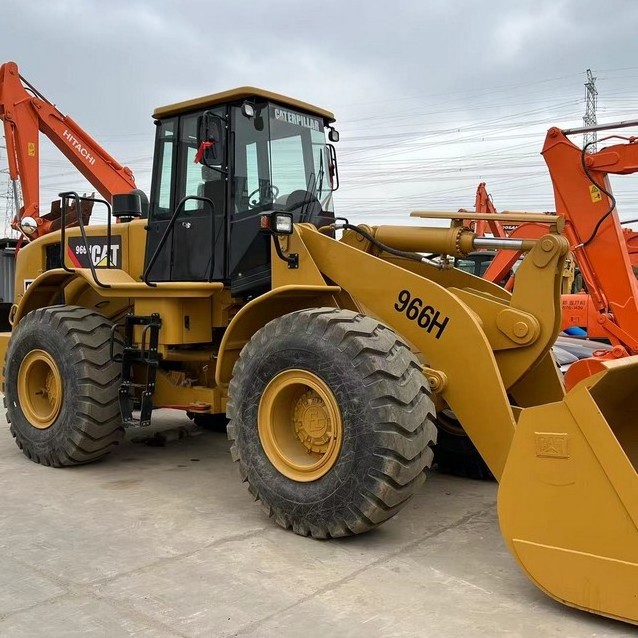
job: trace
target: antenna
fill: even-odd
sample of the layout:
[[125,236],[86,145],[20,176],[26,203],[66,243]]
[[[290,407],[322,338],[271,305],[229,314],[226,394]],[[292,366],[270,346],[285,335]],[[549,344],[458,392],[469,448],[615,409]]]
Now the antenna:
[[[597,107],[597,99],[598,93],[595,85],[596,77],[593,77],[591,69],[587,69],[587,82],[585,83],[586,91],[586,98],[585,96],[586,105],[585,114],[583,118],[584,127],[593,127],[597,125],[596,111]],[[587,131],[583,134],[583,148],[587,147],[588,151],[595,152],[597,149],[597,130]]]

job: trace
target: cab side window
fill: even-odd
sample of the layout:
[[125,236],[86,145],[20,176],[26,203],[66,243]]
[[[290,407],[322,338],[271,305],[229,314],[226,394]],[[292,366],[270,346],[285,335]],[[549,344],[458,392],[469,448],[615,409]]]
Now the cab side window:
[[155,179],[152,189],[154,195],[151,199],[152,203],[150,214],[151,219],[165,219],[170,218],[173,204],[171,195],[174,173],[173,169],[176,152],[175,136],[177,125],[176,117],[159,122],[156,140],[155,165],[154,173]]

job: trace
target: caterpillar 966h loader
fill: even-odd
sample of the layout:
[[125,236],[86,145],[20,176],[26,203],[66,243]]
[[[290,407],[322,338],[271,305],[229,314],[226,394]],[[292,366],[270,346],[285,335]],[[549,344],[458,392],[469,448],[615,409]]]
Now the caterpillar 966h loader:
[[[33,461],[54,466],[84,463],[102,457],[118,445],[127,423],[149,424],[153,408],[170,406],[200,416],[228,413],[232,455],[247,486],[279,525],[320,539],[365,532],[393,516],[417,490],[432,459],[436,409],[452,409],[500,484],[498,504],[502,532],[517,562],[541,589],[571,606],[638,623],[638,497],[637,483],[638,445],[633,418],[638,380],[635,357],[613,362],[566,394],[549,350],[560,328],[560,277],[568,246],[558,217],[545,217],[551,231],[537,241],[480,238],[453,220],[449,228],[427,228],[415,212],[415,226],[355,227],[331,213],[331,192],[338,184],[334,147],[325,143],[325,130],[334,142],[333,114],[302,102],[253,88],[243,88],[158,109],[154,171],[148,219],[140,218],[139,195],[113,196],[113,214],[125,223],[64,229],[44,235],[21,250],[16,275],[21,292],[11,312],[12,332],[0,335],[7,417],[19,447]],[[487,281],[423,257],[423,252],[457,256],[486,245],[527,250],[512,294]],[[80,198],[69,192],[61,194],[65,205]]]

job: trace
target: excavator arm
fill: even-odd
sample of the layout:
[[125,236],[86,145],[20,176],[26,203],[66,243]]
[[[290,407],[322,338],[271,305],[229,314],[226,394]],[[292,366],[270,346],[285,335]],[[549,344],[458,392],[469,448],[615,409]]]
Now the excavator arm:
[[3,122],[7,148],[9,175],[14,182],[20,181],[23,199],[23,204],[12,223],[12,227],[22,231],[21,221],[28,216],[35,221],[36,227],[28,237],[34,238],[44,235],[51,229],[51,222],[42,218],[39,197],[39,133],[46,135],[51,141],[106,200],[111,201],[113,194],[128,193],[136,188],[132,171],[120,164],[110,155],[70,117],[63,114],[20,75],[17,65],[13,62],[8,62],[0,66],[0,118]]
[[608,174],[629,174],[638,171],[638,145],[633,138],[628,138],[627,143],[614,145],[592,154],[587,154],[571,142],[564,131],[552,127],[548,133],[542,153],[547,164],[553,184],[557,213],[567,220],[566,232],[591,296],[599,312],[610,311],[616,324],[634,336],[634,344],[638,342],[638,289],[627,246],[616,208],[616,204],[608,178]]
[[[477,188],[475,200],[475,211],[478,213],[487,213],[495,215],[497,211],[487,190],[485,182],[481,182]],[[501,238],[506,237],[507,233],[498,220],[495,218],[492,220],[477,219],[474,223],[473,231],[480,236],[484,236],[488,227],[493,236]]]

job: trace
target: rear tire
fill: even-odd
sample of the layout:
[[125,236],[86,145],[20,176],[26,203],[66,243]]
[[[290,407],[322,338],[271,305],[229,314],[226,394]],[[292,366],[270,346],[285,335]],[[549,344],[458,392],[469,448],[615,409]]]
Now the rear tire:
[[494,478],[488,467],[469,437],[462,428],[459,422],[449,410],[445,410],[438,413],[436,423],[438,431],[437,436],[437,442],[434,448],[434,464],[439,472],[446,474],[478,480],[490,480]]
[[[58,467],[88,463],[104,456],[119,444],[124,434],[120,413],[118,395],[120,384],[121,366],[110,359],[111,322],[101,315],[83,307],[53,306],[32,311],[21,320],[11,336],[5,360],[3,392],[10,430],[18,446],[29,459],[41,464]],[[115,343],[115,353],[122,352],[119,340]]]
[[427,382],[415,356],[396,334],[373,319],[350,311],[325,308],[294,312],[274,320],[258,331],[243,349],[230,383],[228,406],[230,450],[250,491],[279,525],[301,535],[319,538],[346,536],[366,532],[394,516],[419,489],[432,460],[432,445],[435,440],[434,411]]
[[196,426],[206,430],[217,432],[226,432],[227,428],[228,420],[225,414],[207,414],[189,413],[188,416],[192,419]]

